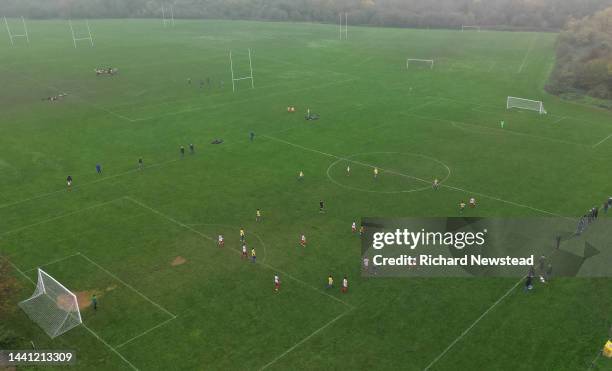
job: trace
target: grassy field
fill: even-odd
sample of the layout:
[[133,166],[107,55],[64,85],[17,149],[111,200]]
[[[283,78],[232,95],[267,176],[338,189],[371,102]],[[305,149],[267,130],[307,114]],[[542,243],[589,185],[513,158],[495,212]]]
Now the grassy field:
[[[5,322],[40,348],[76,349],[79,370],[158,369],[271,369],[533,370],[612,369],[612,361],[598,356],[612,323],[612,279],[556,279],[526,295],[517,279],[361,279],[359,237],[350,232],[351,223],[363,217],[455,216],[459,202],[473,196],[480,202],[473,216],[577,216],[611,196],[612,113],[562,101],[541,90],[554,61],[555,34],[350,28],[348,40],[339,42],[336,25],[209,21],[181,21],[165,29],[158,20],[91,20],[95,48],[82,41],[75,50],[66,21],[29,22],[31,44],[0,38],[0,251],[10,259],[24,288],[15,303],[31,294],[39,265],[74,292],[99,295],[99,310],[82,309],[84,324],[52,341],[19,310]],[[542,100],[549,114],[504,109],[508,95]],[[245,79],[232,94],[228,55],[232,49],[237,75],[248,74],[248,48],[252,48],[255,90]],[[245,227],[248,246],[258,249],[257,265],[240,259],[238,229]],[[330,272],[339,284],[343,274],[351,281],[349,294],[324,288]],[[435,68],[405,67],[406,58],[435,58]],[[117,77],[95,77],[94,67],[119,67]],[[439,192],[412,177],[445,179]],[[195,143],[196,154],[179,157],[179,146]],[[56,103],[41,100],[60,91],[70,94]],[[308,107],[322,119],[307,123],[302,116]],[[283,282],[280,294],[272,291],[275,272]],[[370,166],[382,168],[380,179],[374,184]],[[223,250],[214,243],[219,233],[227,238]],[[74,189],[67,193],[64,179],[74,177]],[[318,213],[319,199],[326,200],[327,214]],[[302,232],[309,240],[306,249],[297,244]],[[138,172],[137,159],[142,155],[146,169]],[[255,222],[255,209],[262,209],[263,221]],[[73,22],[78,33],[84,32],[84,22]],[[287,105],[296,105],[298,113],[286,113]],[[97,162],[104,166],[101,176],[94,172]],[[300,169],[306,174],[303,182],[296,181]],[[209,144],[218,137],[225,141],[220,145]],[[178,256],[184,258],[184,264],[172,264]],[[353,175],[343,174],[348,163]]]

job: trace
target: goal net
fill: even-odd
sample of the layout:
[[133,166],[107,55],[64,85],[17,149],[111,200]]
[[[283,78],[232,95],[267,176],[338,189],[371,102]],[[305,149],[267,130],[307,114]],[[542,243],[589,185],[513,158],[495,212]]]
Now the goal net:
[[81,324],[82,320],[76,296],[72,292],[41,269],[38,269],[38,281],[35,291],[31,297],[19,303],[19,306],[23,309],[30,319],[36,323],[52,338],[56,337]]
[[516,108],[536,111],[541,114],[545,114],[547,113],[541,101],[532,100],[528,99],[521,98],[508,96],[507,99],[507,109]]
[[480,32],[480,26],[474,25],[463,25],[462,24],[461,31],[475,31]]
[[408,58],[406,61],[406,68],[409,69],[410,65],[415,65],[428,67],[433,70],[434,64],[434,60],[432,59],[418,59]]

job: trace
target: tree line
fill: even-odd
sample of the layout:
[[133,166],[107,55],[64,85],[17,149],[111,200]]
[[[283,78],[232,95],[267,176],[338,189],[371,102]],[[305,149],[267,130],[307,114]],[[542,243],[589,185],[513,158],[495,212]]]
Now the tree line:
[[[605,100],[612,100],[612,6],[591,16],[580,19],[573,19],[568,22],[566,27],[560,34],[557,40],[556,57],[556,64],[546,88],[549,92],[571,98],[575,98],[584,95]],[[611,102],[598,102],[609,108],[612,108]]]
[[0,5],[0,15],[11,16],[25,16],[29,18],[148,18],[161,17],[161,7],[173,5],[176,18],[237,19],[242,19],[336,23],[340,12],[349,12],[350,24],[361,25],[423,28],[458,28],[462,25],[477,25],[489,28],[535,30],[559,30],[572,18],[581,18],[594,13],[612,4],[612,0],[1,0]]

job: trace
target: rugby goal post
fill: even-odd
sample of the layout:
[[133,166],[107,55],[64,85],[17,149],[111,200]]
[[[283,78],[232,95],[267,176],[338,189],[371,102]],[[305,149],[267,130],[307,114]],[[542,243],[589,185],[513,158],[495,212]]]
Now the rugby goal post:
[[31,297],[23,301],[18,304],[28,316],[33,321],[37,324],[52,338],[59,336],[82,323],[82,320],[76,295],[48,274],[41,269],[38,269],[38,279],[35,291]]
[[240,81],[241,80],[251,80],[251,87],[253,90],[254,86],[254,80],[252,63],[251,50],[249,47],[248,52],[249,66],[250,74],[242,77],[235,77],[233,65],[232,51],[229,52],[230,64],[232,83],[233,92],[237,91],[236,90],[236,82]]
[[20,37],[24,37],[26,41],[29,45],[29,38],[27,26],[26,22],[24,17],[20,17],[23,25],[23,34],[14,34],[11,30],[8,21],[6,17],[2,17],[4,18],[4,22],[7,30],[11,45],[14,45],[14,39]]
[[348,13],[344,12],[344,27],[343,24],[343,14],[339,12],[339,39],[342,40],[348,40]]
[[462,24],[461,29],[462,32],[467,30],[468,31],[473,31],[480,32],[481,30],[480,26],[474,25],[463,25]]
[[74,47],[75,48],[77,48],[77,41],[89,41],[92,48],[94,45],[94,43],[89,23],[87,19],[86,18],[85,23],[87,31],[87,37],[77,37],[77,32],[76,34],[71,19],[68,20],[72,36]]
[[[174,17],[174,13],[173,8],[171,5],[167,10],[162,4],[161,12],[162,10],[162,16],[163,26],[166,27],[168,23],[172,26],[174,27],[175,26]],[[166,11],[170,12],[169,13],[167,18]]]
[[542,101],[533,100],[509,96],[507,98],[507,105],[506,109],[516,108],[529,110],[536,111],[541,114],[545,114],[547,113],[543,105]]
[[410,64],[424,65],[428,65],[430,69],[433,69],[434,65],[434,60],[432,59],[423,59],[407,58],[406,61],[406,69],[409,69]]

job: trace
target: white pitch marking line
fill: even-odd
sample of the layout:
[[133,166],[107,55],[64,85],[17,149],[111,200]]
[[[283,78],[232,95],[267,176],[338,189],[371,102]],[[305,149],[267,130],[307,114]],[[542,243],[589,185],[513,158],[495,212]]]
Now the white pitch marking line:
[[4,258],[0,256],[0,258],[2,258],[7,262],[18,272],[25,278],[29,281],[35,286],[37,285],[36,282],[35,282],[20,269],[7,258]]
[[123,356],[119,351],[109,344],[98,335],[92,330],[83,323],[81,323],[82,326],[101,342],[117,355],[125,362],[134,370],[140,370],[136,367]]
[[72,212],[66,213],[56,216],[34,223],[16,229],[1,233],[0,236],[3,236],[18,232],[32,227],[50,222],[56,220],[76,214],[89,210],[97,208],[114,202],[123,198],[124,197],[119,198],[97,204],[86,207]]
[[[7,207],[14,206],[26,202],[31,201],[53,195],[62,192],[66,192],[66,188],[46,193],[35,196],[29,198],[16,201],[6,204],[0,205],[0,210]],[[120,173],[100,178],[90,182],[77,185],[73,186],[73,189],[75,189],[112,179],[122,176],[141,171],[137,168]],[[175,159],[166,161],[150,165],[144,167],[144,170],[157,167],[172,163],[179,161],[179,159]]]
[[25,270],[24,272],[30,272],[42,267],[43,267],[58,263],[62,261],[66,260],[79,255],[79,253],[78,252],[73,254],[65,256],[61,258],[56,259],[41,265]]
[[171,321],[177,318],[177,316],[174,316],[164,321],[153,327],[152,327],[145,331],[120,344],[116,346],[116,348],[120,348],[143,336],[155,330],[156,329],[165,325]]
[[479,317],[465,330],[439,355],[426,367],[425,366],[424,371],[428,370],[437,362],[458,342],[474,327],[492,310],[502,301],[523,281],[524,277],[521,277],[510,289],[495,302]]
[[538,34],[534,34],[534,35],[531,40],[530,44],[525,54],[522,62],[517,72],[517,73],[521,73],[524,67],[527,60],[528,56],[530,53],[537,38]]
[[339,315],[303,339],[298,342],[290,348],[278,356],[273,360],[260,368],[260,371],[265,369],[272,365],[295,349],[299,346],[307,341],[328,327],[347,314],[352,310],[350,309]]
[[[441,187],[445,187],[454,190],[487,198],[509,204],[520,207],[525,208],[542,213],[551,215],[553,216],[564,217],[560,215],[552,212],[511,201],[506,200],[493,196],[477,192],[467,190],[462,188],[441,184]],[[343,160],[349,162],[373,168],[378,166],[357,161],[346,158],[306,147],[267,135],[261,135],[264,137],[311,152],[318,153],[325,156]],[[431,185],[431,181],[425,180],[417,177],[378,167],[381,170],[393,174],[424,182]]]
[[106,273],[136,293],[144,299],[171,317],[176,317],[176,315],[172,313],[157,303],[152,300],[129,284],[122,280],[117,276],[106,269],[97,263],[92,260],[82,253],[79,253],[80,256]]
[[472,126],[479,129],[482,132],[486,130],[492,132],[496,132],[500,134],[508,134],[527,137],[542,140],[570,145],[579,146],[588,146],[581,143],[566,141],[558,139],[551,138],[523,133],[515,131],[496,128],[488,127],[482,125],[469,123],[460,121],[454,121],[436,118],[430,118],[421,116],[411,115],[416,118],[450,123],[454,126],[461,129],[458,125],[463,125]]
[[[184,223],[177,220],[143,203],[128,196],[125,196],[125,198],[146,209],[174,223],[199,235],[204,238],[216,243],[217,240]],[[256,262],[260,265],[287,277],[328,297],[347,306],[352,309],[354,308],[352,305],[313,286],[283,271],[263,262]],[[230,251],[240,254],[241,252],[235,249],[230,249]]]
[[[134,119],[135,122],[157,119],[164,117],[177,115],[204,110],[214,109],[231,105],[235,105],[244,102],[250,102],[257,99],[270,98],[274,96],[305,91],[327,87],[333,85],[337,85],[354,81],[358,79],[345,79],[347,80],[335,81],[315,86],[284,91],[249,98],[210,106],[203,106],[191,108],[173,112],[165,113],[160,115]],[[267,87],[264,87],[259,90]]]
[[593,145],[592,144],[592,148],[596,148],[598,146],[603,143],[611,137],[612,137],[612,133],[600,141]]
[[[134,122],[135,120],[100,107],[94,104],[89,102],[82,97],[74,93],[70,94],[80,99],[84,103],[94,108],[115,116],[119,118],[123,119],[129,122]],[[27,79],[37,84],[54,90],[61,93],[63,90],[60,89],[54,86],[48,85],[30,76],[23,73],[17,73]],[[4,68],[5,71],[9,72],[13,72],[8,69]]]

